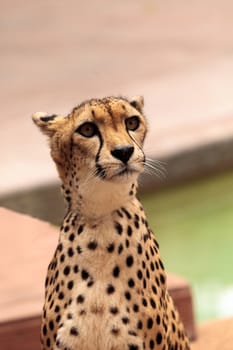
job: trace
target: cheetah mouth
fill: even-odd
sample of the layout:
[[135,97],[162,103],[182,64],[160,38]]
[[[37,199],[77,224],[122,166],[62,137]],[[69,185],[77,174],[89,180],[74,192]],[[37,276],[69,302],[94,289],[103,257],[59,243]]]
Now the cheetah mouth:
[[132,176],[137,176],[144,170],[137,164],[127,164],[119,166],[111,166],[109,165],[104,167],[98,164],[96,170],[96,174],[100,179],[108,181],[112,181],[116,180],[127,179],[131,177]]
[[126,167],[124,169],[120,169],[116,174],[113,175],[116,176],[130,175],[139,172],[134,169],[130,169]]
[[139,169],[138,169],[134,167],[129,165],[126,165],[122,167],[114,172],[110,178],[110,179],[126,177],[128,178],[129,177],[132,175],[138,175],[140,173]]

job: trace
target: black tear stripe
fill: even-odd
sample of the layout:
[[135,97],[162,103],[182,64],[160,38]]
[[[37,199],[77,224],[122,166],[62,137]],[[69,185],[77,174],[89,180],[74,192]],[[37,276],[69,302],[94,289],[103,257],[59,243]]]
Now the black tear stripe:
[[40,120],[44,122],[46,122],[54,120],[57,116],[58,115],[54,114],[49,116],[44,117],[40,117]]
[[97,175],[102,179],[104,179],[106,176],[105,170],[104,170],[98,162],[99,162],[100,153],[103,146],[103,140],[101,135],[98,129],[97,135],[100,141],[100,145],[97,153],[95,159]]

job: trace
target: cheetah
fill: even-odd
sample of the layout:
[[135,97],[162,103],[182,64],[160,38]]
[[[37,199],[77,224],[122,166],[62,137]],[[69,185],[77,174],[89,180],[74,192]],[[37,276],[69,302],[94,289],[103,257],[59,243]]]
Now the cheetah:
[[43,310],[41,332],[41,350],[147,350],[189,350],[190,346],[182,323],[167,290],[165,270],[160,257],[159,246],[149,226],[142,206],[137,198],[137,181],[139,174],[143,172],[146,160],[142,147],[147,130],[147,122],[143,113],[144,97],[136,97],[131,100],[120,97],[108,97],[101,99],[92,99],[84,102],[73,109],[66,117],[39,112],[33,115],[33,121],[49,139],[52,158],[56,164],[67,209],[60,231],[59,241],[53,257],[49,265],[45,285],[45,301]]

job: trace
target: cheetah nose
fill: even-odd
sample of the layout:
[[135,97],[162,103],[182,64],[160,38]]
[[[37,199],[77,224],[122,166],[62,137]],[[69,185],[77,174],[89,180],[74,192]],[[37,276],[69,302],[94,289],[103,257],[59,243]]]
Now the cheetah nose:
[[125,145],[127,146],[118,146],[114,148],[111,152],[112,156],[113,156],[118,159],[122,161],[122,162],[126,164],[130,158],[134,150],[134,147],[130,145]]

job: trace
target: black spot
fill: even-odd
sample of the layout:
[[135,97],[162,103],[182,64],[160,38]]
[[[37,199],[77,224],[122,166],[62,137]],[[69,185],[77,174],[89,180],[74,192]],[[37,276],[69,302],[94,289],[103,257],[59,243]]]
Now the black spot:
[[63,253],[60,257],[60,261],[61,263],[64,262],[65,259],[65,255]]
[[74,255],[74,252],[71,246],[68,250],[68,256],[71,257]]
[[157,276],[155,277],[155,281],[158,287],[160,287],[160,282]]
[[69,239],[72,243],[73,242],[75,237],[74,233],[72,233],[69,235]]
[[129,240],[127,238],[125,241],[126,248],[128,248],[130,244]]
[[118,328],[112,328],[111,333],[114,335],[118,335],[120,332]]
[[79,271],[79,269],[78,265],[74,265],[73,269],[74,273],[78,273]]
[[72,289],[74,284],[72,280],[68,282],[67,286],[70,291]]
[[153,327],[153,320],[150,316],[147,321],[147,328],[150,329]]
[[133,305],[133,310],[134,312],[138,312],[139,310],[139,306],[136,304]]
[[140,270],[138,270],[137,273],[138,278],[141,280],[143,276],[142,271]]
[[92,241],[88,243],[87,247],[91,250],[95,250],[96,249],[98,244],[97,243],[96,241]]
[[128,324],[129,322],[129,318],[127,317],[122,317],[122,321],[124,324]]
[[63,271],[64,275],[66,275],[67,276],[70,272],[70,266],[67,265],[64,269]]
[[85,299],[83,295],[81,294],[79,295],[78,295],[76,300],[78,304],[79,303],[83,303]]
[[123,207],[121,208],[124,213],[128,219],[131,219],[132,217],[130,213],[129,214],[128,210]]
[[116,315],[119,311],[117,307],[111,307],[110,309],[110,313],[114,315]]
[[89,276],[89,273],[85,270],[83,269],[81,272],[81,276],[83,280],[87,280]]
[[76,327],[72,327],[70,330],[70,335],[77,336],[78,336],[78,331]]
[[53,309],[52,308],[54,304],[54,300],[53,300],[50,305],[49,308],[49,309]]
[[54,324],[52,320],[50,320],[49,323],[49,327],[51,331],[54,329]]
[[159,263],[162,270],[164,270],[164,266],[161,260],[159,258]]
[[50,338],[47,338],[46,344],[49,348],[51,344]]
[[159,249],[159,245],[157,241],[156,240],[155,238],[154,240],[153,240],[157,248],[158,249]]
[[133,279],[131,277],[128,281],[128,285],[131,289],[132,288],[135,286],[135,283]]
[[59,323],[61,319],[61,316],[59,314],[56,318],[56,322]]
[[161,321],[160,315],[157,315],[156,320],[157,325],[160,325]]
[[142,305],[146,307],[147,307],[148,304],[146,299],[144,298],[142,298]]
[[154,348],[154,340],[151,339],[149,343],[149,346],[151,350],[155,349]]
[[155,285],[152,285],[152,290],[154,294],[157,294],[157,289]]
[[82,225],[80,225],[78,229],[78,235],[79,235],[83,232],[84,226]]
[[125,293],[125,297],[128,301],[129,300],[131,299],[131,295],[129,291],[126,291]]
[[131,350],[138,350],[139,348],[137,345],[133,344],[128,344],[128,349]]
[[116,222],[115,223],[115,228],[118,234],[121,235],[123,231],[122,225],[120,223]]
[[121,254],[123,250],[123,246],[121,243],[118,247],[118,254]]
[[61,252],[63,248],[63,247],[62,243],[59,243],[57,249],[57,250]]
[[69,230],[69,226],[67,224],[64,228],[64,232],[68,232]]
[[150,298],[150,303],[153,309],[154,308],[155,309],[156,308],[156,304],[154,300],[155,299]]
[[128,255],[130,256],[127,256],[126,260],[126,264],[129,268],[130,267],[133,265],[134,261],[134,260],[132,255]]
[[57,314],[60,310],[60,308],[57,304],[54,310]]
[[165,284],[165,279],[164,275],[160,274],[160,280],[162,284]]
[[115,289],[113,285],[109,284],[107,287],[106,292],[107,290],[107,294],[110,294],[114,293]]
[[142,247],[140,243],[138,243],[137,248],[137,250],[138,254],[142,254]]
[[127,229],[127,234],[129,237],[132,236],[132,230],[131,226],[128,226]]
[[112,272],[112,273],[114,277],[118,277],[120,272],[119,266],[115,266]]
[[142,321],[140,319],[137,324],[137,328],[140,329],[144,328],[143,327]]
[[47,328],[45,324],[42,329],[43,335],[46,336],[47,332]]
[[87,283],[87,287],[89,287],[93,286],[94,282],[95,281],[91,280]]
[[159,346],[161,344],[162,340],[162,335],[159,331],[156,336],[156,342]]
[[153,257],[155,254],[155,253],[151,245],[150,247],[150,251]]
[[151,262],[150,265],[151,271],[154,271],[155,270],[153,262]]
[[107,246],[107,250],[110,254],[111,253],[113,252],[115,247],[114,244],[115,243],[111,243]]
[[135,228],[139,229],[139,222],[135,220],[134,222]]
[[58,295],[58,299],[62,300],[63,298],[64,300],[64,293],[62,292],[61,291]]
[[115,211],[117,212],[118,216],[122,218],[123,216],[123,215],[120,211],[120,210]]
[[80,254],[82,253],[82,248],[78,245],[76,249],[77,249],[77,253]]

